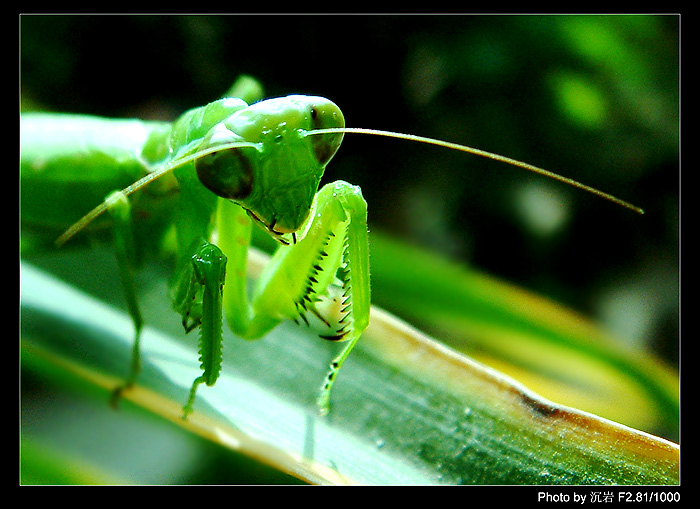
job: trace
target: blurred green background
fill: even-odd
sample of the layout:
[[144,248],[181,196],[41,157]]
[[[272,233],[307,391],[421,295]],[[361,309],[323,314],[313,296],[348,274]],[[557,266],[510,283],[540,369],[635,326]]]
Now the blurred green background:
[[328,96],[344,110],[348,126],[383,128],[460,142],[520,159],[559,172],[626,199],[647,210],[643,218],[581,192],[504,165],[421,145],[349,135],[324,180],[343,179],[361,186],[369,204],[371,228],[385,230],[549,296],[602,321],[628,341],[650,344],[674,364],[678,360],[679,80],[678,16],[231,16],[22,16],[21,21],[21,98],[47,109],[109,116],[172,119],[187,108],[204,104],[223,93],[241,72],[261,79],[269,96],[301,93]]
[[[21,96],[23,105],[33,108],[119,117],[174,119],[187,108],[204,104],[223,94],[238,75],[247,73],[261,80],[268,96],[298,93],[327,96],[343,109],[348,126],[395,130],[458,142],[518,159],[555,171],[623,198],[645,209],[644,217],[585,193],[502,164],[438,148],[382,138],[349,135],[326,173],[325,182],[341,179],[360,185],[369,205],[370,229],[383,231],[542,294],[593,318],[628,344],[646,346],[677,367],[679,353],[679,16],[320,16],[304,15],[253,16],[21,16]],[[391,310],[391,304],[375,295],[375,303]]]

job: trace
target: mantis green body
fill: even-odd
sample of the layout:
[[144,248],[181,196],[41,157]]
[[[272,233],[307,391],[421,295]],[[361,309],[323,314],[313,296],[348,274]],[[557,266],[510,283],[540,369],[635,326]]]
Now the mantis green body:
[[[125,384],[116,390],[117,396],[134,382],[140,367],[138,338],[143,322],[137,305],[133,281],[134,262],[148,246],[155,246],[172,226],[176,232],[178,265],[171,284],[172,307],[181,314],[185,331],[200,328],[199,346],[202,375],[195,380],[183,412],[185,416],[192,411],[198,384],[214,385],[221,371],[222,314],[235,335],[248,339],[260,338],[283,320],[308,321],[307,314],[315,314],[329,327],[324,339],[346,341],[346,346],[332,363],[318,401],[322,413],[328,411],[331,387],[340,368],[368,324],[370,304],[366,204],[358,187],[340,181],[318,189],[324,169],[339,147],[343,134],[307,135],[315,129],[344,127],[344,117],[336,105],[324,98],[291,96],[248,105],[240,99],[226,98],[187,112],[172,124],[103,119],[69,115],[23,115],[21,122],[22,228],[63,231],[97,202],[103,204],[58,241],[62,243],[83,229],[96,233],[111,227],[129,310],[136,328],[132,367]],[[246,261],[253,223],[257,223],[281,244],[249,299],[245,277]],[[316,310],[317,303],[333,285],[342,289],[345,304],[337,324]],[[145,177],[137,189],[129,186]]]
[[[143,324],[132,281],[137,259],[158,247],[166,234],[174,229],[178,264],[171,282],[171,302],[187,332],[199,328],[201,375],[194,380],[182,416],[192,412],[199,384],[214,385],[221,371],[223,318],[235,334],[246,339],[259,339],[285,319],[308,323],[312,314],[325,326],[324,339],[345,342],[345,346],[331,364],[317,401],[321,413],[329,410],[331,389],[342,366],[369,322],[370,290],[367,207],[359,188],[340,180],[318,188],[326,166],[335,154],[346,132],[391,136],[437,144],[514,164],[580,187],[639,211],[631,205],[579,183],[523,163],[468,147],[395,133],[345,128],[344,116],[335,104],[324,98],[293,95],[249,104],[238,98],[225,98],[185,113],[174,123],[115,120],[73,115],[27,114],[21,118],[21,171],[22,229],[59,234],[59,246],[83,230],[96,235],[111,231],[129,311],[136,330],[130,375],[115,391],[115,398],[133,384],[140,369],[139,335]],[[279,242],[279,247],[248,296],[245,264],[254,223]],[[318,304],[331,293],[340,295],[340,312],[335,318],[324,316]]]

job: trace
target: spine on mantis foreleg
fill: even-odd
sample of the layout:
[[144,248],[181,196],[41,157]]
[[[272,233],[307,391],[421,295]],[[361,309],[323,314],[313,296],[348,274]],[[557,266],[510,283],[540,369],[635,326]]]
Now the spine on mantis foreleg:
[[[370,302],[369,279],[369,264],[366,204],[358,187],[342,182],[325,185],[316,196],[307,227],[302,230],[298,242],[291,245],[281,245],[257,280],[251,304],[246,297],[245,260],[250,233],[250,221],[245,212],[237,205],[222,201],[219,206],[218,243],[229,258],[229,264],[236,273],[224,290],[224,307],[229,324],[237,335],[250,340],[260,337],[284,320],[293,320],[299,323],[311,323],[306,314],[314,315],[325,324],[327,331],[320,335],[323,339],[345,342],[342,351],[333,361],[318,400],[321,413],[328,412],[331,389],[339,371],[368,324]],[[334,297],[330,288],[339,288],[339,296]]]

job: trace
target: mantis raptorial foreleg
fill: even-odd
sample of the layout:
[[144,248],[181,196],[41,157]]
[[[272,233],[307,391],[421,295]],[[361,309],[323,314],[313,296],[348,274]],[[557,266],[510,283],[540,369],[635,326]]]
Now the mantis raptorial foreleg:
[[[245,283],[245,266],[250,235],[251,221],[244,210],[231,202],[221,201],[219,205],[218,224],[218,244],[228,256],[230,272],[235,275],[224,288],[224,313],[233,331],[243,338],[252,339],[260,337],[285,319],[308,323],[307,314],[316,316],[329,327],[329,331],[320,335],[323,339],[348,342],[341,353],[334,359],[318,400],[320,410],[324,413],[328,411],[332,385],[338,372],[368,323],[370,306],[369,259],[366,204],[358,187],[339,181],[323,187],[316,196],[308,223],[299,233],[305,236],[288,245],[280,247],[257,281],[252,299],[248,299]],[[317,306],[327,294],[332,284],[341,288],[342,294],[339,313],[335,318],[324,316]]]
[[202,382],[209,386],[213,386],[220,374],[222,361],[222,293],[225,281],[226,265],[226,257],[216,245],[201,238],[194,242],[191,249],[192,253],[189,259],[179,270],[176,281],[173,285],[173,307],[182,314],[184,327],[187,333],[198,326],[200,330],[199,341],[200,365],[203,374],[194,380],[188,400],[183,409],[183,418],[192,411],[197,388]]

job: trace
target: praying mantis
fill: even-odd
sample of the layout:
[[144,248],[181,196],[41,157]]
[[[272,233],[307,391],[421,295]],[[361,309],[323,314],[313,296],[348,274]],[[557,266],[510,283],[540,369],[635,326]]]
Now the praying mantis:
[[[199,329],[200,375],[193,382],[181,414],[185,419],[193,410],[199,385],[214,386],[222,370],[222,328],[225,322],[237,337],[258,340],[286,319],[308,324],[312,316],[323,324],[322,339],[344,342],[344,347],[332,361],[317,398],[319,413],[328,414],[333,386],[342,367],[368,325],[371,305],[367,207],[360,188],[341,180],[320,186],[325,168],[337,152],[346,134],[370,134],[438,145],[501,161],[565,182],[641,213],[634,205],[570,179],[532,165],[470,147],[424,137],[370,129],[346,128],[342,110],[327,98],[297,95],[261,100],[248,87],[234,87],[238,92],[184,113],[174,123],[102,118],[78,115],[26,114],[21,117],[21,177],[22,227],[51,233],[60,247],[78,234],[111,233],[126,301],[135,331],[129,375],[114,391],[114,402],[135,383],[141,367],[140,336],[144,324],[137,300],[134,281],[137,260],[159,246],[168,234],[175,232],[176,266],[170,284],[170,300],[186,332]],[[255,224],[280,244],[249,295],[246,278],[247,254]],[[323,303],[332,296],[340,305],[336,317],[326,316]]]

